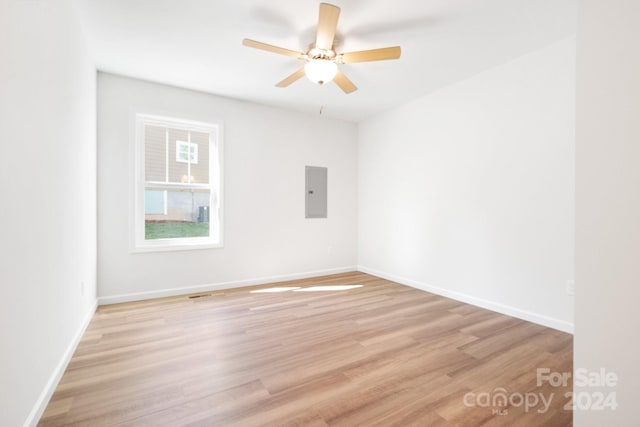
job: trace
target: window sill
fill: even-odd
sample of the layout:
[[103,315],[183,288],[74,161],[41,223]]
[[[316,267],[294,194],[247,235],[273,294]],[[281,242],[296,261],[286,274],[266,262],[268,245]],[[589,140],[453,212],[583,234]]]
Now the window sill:
[[156,244],[140,244],[136,245],[130,249],[130,253],[142,253],[159,252],[180,251],[191,250],[214,249],[224,248],[224,243],[202,242],[196,242],[174,241],[170,242],[166,240],[158,239]]

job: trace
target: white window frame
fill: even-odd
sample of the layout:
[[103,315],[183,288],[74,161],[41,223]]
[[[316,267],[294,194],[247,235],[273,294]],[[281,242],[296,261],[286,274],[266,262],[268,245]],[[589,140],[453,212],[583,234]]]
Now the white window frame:
[[[221,120],[210,120],[204,121],[180,118],[179,115],[161,115],[145,113],[137,111],[132,113],[132,126],[131,137],[133,172],[133,202],[130,251],[135,252],[171,251],[216,248],[224,247],[223,232],[223,125]],[[209,184],[194,183],[153,183],[154,188],[166,190],[181,188],[206,189],[210,190],[209,210],[209,221],[210,235],[206,237],[192,237],[145,240],[145,224],[144,191],[148,184],[145,180],[145,158],[144,135],[145,125],[165,126],[170,128],[201,132],[205,132],[210,135],[209,144]]]

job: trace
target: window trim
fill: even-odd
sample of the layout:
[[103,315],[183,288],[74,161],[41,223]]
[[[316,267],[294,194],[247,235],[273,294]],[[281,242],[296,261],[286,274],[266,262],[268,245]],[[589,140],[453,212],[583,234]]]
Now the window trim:
[[[186,118],[184,114],[161,112],[151,112],[147,109],[132,109],[130,121],[131,169],[131,176],[130,181],[131,191],[130,240],[130,252],[135,253],[188,250],[218,248],[224,247],[224,172],[223,166],[224,160],[223,123],[220,119],[203,119]],[[190,186],[211,188],[209,209],[210,221],[210,236],[146,240],[145,233],[144,193],[145,189],[144,125],[154,124],[198,131],[205,131],[210,134],[209,156],[209,184],[186,184]],[[172,188],[184,188],[183,184],[164,183],[161,187]],[[217,177],[217,186],[215,182]]]

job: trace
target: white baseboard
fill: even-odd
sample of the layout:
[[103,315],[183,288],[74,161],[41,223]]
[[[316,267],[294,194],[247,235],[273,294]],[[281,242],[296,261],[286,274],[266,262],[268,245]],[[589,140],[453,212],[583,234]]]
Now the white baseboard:
[[95,300],[90,309],[84,318],[83,322],[71,341],[40,395],[24,424],[25,427],[31,427],[37,425],[46,408],[76,349],[81,339],[96,311],[97,305]]
[[390,274],[363,266],[359,265],[357,270],[368,274],[389,280],[428,292],[446,297],[503,314],[572,334],[574,330],[573,323],[553,318],[499,303],[483,299],[466,294],[423,283],[418,281]]
[[178,288],[174,288],[109,296],[102,296],[98,298],[98,305],[106,305],[134,301],[196,293],[200,292],[213,291],[243,287],[266,284],[276,282],[301,279],[340,273],[353,272],[358,270],[355,265],[345,267],[291,274],[265,277],[243,280],[200,285]]

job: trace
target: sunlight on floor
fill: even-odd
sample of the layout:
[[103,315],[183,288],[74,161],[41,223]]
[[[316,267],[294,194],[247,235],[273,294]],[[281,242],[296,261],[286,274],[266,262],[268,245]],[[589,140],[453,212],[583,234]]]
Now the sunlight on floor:
[[274,288],[269,288],[250,291],[250,293],[268,293],[285,292],[287,291],[300,289],[300,287],[272,287]]
[[363,287],[363,285],[334,285],[330,286],[316,286],[304,288],[298,287],[278,287],[268,288],[250,291],[250,293],[271,293],[291,291],[298,292],[307,292],[330,291],[340,291]]
[[316,286],[307,288],[303,288],[295,290],[294,292],[306,292],[327,291],[336,291],[347,290],[355,288],[359,288],[364,285],[335,285],[333,286]]

